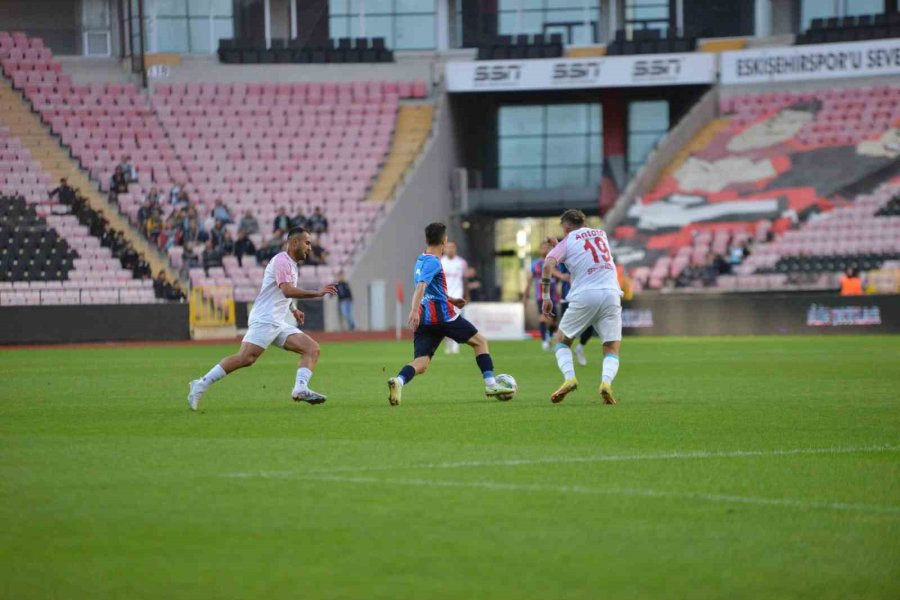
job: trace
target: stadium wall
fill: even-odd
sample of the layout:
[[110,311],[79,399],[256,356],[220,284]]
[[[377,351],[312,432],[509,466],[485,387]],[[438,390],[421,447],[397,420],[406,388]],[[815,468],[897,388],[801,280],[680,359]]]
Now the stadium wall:
[[638,297],[626,304],[622,315],[625,335],[691,336],[750,335],[900,334],[900,295],[842,297],[832,293],[769,294],[649,294]]
[[174,341],[190,339],[189,320],[189,305],[185,303],[162,303],[158,304],[31,306],[0,307],[0,345],[138,341]]
[[[426,144],[424,152],[412,169],[384,220],[350,273],[348,279],[354,294],[354,317],[361,329],[369,329],[373,318],[369,313],[369,282],[385,281],[385,321],[387,328],[394,328],[394,294],[397,281],[401,283],[404,293],[404,306],[408,305],[412,291],[412,273],[416,258],[424,249],[424,227],[433,220],[447,223],[450,239],[461,239],[456,222],[452,217],[452,202],[451,177],[454,167],[459,164],[459,146],[453,131],[451,108],[445,94],[436,101],[437,116],[432,131],[432,137]],[[401,313],[402,327],[408,312],[406,308]]]
[[292,83],[370,81],[435,81],[434,73],[440,70],[431,60],[422,58],[403,60],[395,63],[355,64],[221,64],[216,56],[201,56],[181,55],[179,64],[170,66],[160,71],[151,81],[151,86],[156,83]]

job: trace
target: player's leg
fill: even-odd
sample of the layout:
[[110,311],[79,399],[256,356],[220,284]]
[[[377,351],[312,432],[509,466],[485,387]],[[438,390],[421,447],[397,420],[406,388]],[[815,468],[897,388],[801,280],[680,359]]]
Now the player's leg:
[[[575,343],[572,348],[576,359],[579,365],[583,366],[587,366],[587,360],[583,346],[586,339],[585,334],[591,331],[589,327],[580,337],[579,343]],[[567,301],[563,300],[560,304],[560,322],[564,317],[569,305]]]
[[318,343],[306,334],[295,330],[284,337],[284,341],[276,340],[276,344],[280,345],[285,350],[297,353],[301,355],[292,392],[292,399],[296,401],[302,401],[312,404],[319,404],[326,401],[326,396],[310,389],[308,385],[320,355],[320,348]]
[[542,313],[542,303],[539,299],[537,302],[537,308],[539,319],[539,328],[542,347],[543,351],[549,351],[551,338],[549,331],[548,321]]
[[[263,353],[269,342],[264,339],[266,335],[262,332],[255,333],[263,333],[256,343],[243,341],[238,352],[223,359],[212,368],[209,372],[199,379],[194,380],[190,382],[190,390],[188,398],[189,407],[193,410],[199,410],[200,402],[209,386],[225,377],[229,373],[241,368],[252,366]],[[263,347],[257,344],[266,344]]]
[[486,396],[491,397],[505,396],[513,391],[508,385],[497,382],[494,371],[493,361],[489,352],[488,341],[470,322],[461,317],[449,324],[452,328],[449,334],[461,342],[466,344],[473,348],[477,365],[480,369],[485,386]]
[[618,373],[622,325],[620,300],[617,294],[610,294],[603,306],[600,319],[595,327],[603,343],[602,381],[599,389],[601,397],[606,404],[615,404],[616,401],[612,391],[612,383]]
[[573,342],[590,323],[595,311],[593,307],[582,302],[574,301],[569,303],[565,314],[561,319],[556,338],[555,354],[558,367],[564,378],[564,382],[551,396],[551,401],[555,403],[561,402],[571,392],[577,389],[578,383],[575,373],[571,347]]
[[443,335],[431,326],[420,325],[414,333],[414,360],[401,368],[397,375],[388,380],[389,394],[389,403],[393,406],[400,404],[402,396],[402,389],[406,384],[410,383],[415,376],[425,373],[435,352],[443,339]]

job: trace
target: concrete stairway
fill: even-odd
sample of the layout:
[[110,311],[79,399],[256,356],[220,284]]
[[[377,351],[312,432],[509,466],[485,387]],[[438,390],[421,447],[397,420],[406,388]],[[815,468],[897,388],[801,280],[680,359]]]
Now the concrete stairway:
[[422,149],[431,131],[434,114],[434,105],[429,104],[404,104],[400,106],[397,122],[391,147],[391,152],[368,196],[369,201],[388,201],[392,199],[398,185]]
[[51,178],[55,182],[62,178],[66,178],[71,186],[80,190],[94,209],[103,212],[113,228],[124,232],[125,236],[139,253],[144,253],[151,265],[154,274],[161,270],[166,271],[170,279],[180,279],[179,274],[169,266],[168,262],[158,250],[154,247],[136,230],[127,221],[99,190],[97,186],[81,168],[79,164],[60,143],[50,130],[31,109],[28,103],[21,94],[12,88],[8,80],[0,77],[0,122],[9,127],[12,134],[19,138],[24,146],[29,149],[34,159]]

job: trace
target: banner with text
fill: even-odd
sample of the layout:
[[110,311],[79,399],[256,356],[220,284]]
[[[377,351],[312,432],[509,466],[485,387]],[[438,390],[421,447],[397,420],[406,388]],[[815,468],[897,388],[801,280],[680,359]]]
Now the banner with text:
[[568,59],[507,60],[500,61],[448,62],[445,70],[448,92],[483,92],[568,89],[669,85],[710,84],[716,80],[716,55],[709,53],[689,53],[685,54],[667,54]]
[[525,336],[525,329],[524,306],[521,302],[511,303],[497,303],[475,302],[467,305],[464,310],[464,316],[482,333],[490,340],[522,340]]
[[723,53],[721,61],[721,80],[723,84],[736,84],[871,76],[900,74],[900,38],[870,41],[756,49]]

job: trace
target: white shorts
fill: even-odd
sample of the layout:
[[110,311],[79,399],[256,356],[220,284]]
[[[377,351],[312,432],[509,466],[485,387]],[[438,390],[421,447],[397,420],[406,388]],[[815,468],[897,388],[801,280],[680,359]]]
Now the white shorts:
[[610,290],[585,290],[580,293],[577,299],[570,300],[566,311],[559,324],[559,329],[568,339],[576,339],[589,327],[593,326],[603,343],[621,340],[622,334],[621,301],[618,293]]
[[285,324],[280,325],[272,323],[260,323],[259,322],[249,324],[249,328],[242,341],[250,343],[265,349],[272,343],[281,348],[290,335],[301,333],[301,330],[296,327]]

